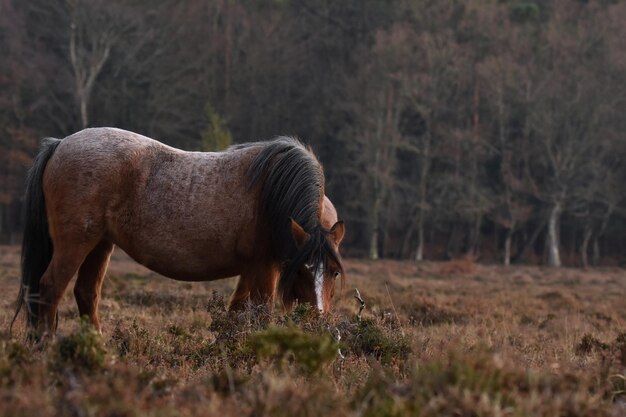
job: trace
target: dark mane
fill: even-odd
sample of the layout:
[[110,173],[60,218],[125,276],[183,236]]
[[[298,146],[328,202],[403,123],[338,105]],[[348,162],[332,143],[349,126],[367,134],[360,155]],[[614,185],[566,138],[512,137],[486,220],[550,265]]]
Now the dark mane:
[[[317,266],[326,264],[326,258],[330,257],[339,264],[339,258],[327,239],[328,231],[320,225],[320,216],[321,206],[324,195],[324,176],[322,167],[316,157],[299,140],[289,137],[280,137],[268,142],[259,142],[241,146],[237,148],[256,146],[263,147],[253,160],[247,172],[248,181],[251,188],[261,184],[259,204],[260,217],[270,233],[272,255],[284,265],[277,290],[287,299],[291,294],[298,271],[305,261]],[[298,251],[291,235],[290,221],[292,217],[311,237]]]

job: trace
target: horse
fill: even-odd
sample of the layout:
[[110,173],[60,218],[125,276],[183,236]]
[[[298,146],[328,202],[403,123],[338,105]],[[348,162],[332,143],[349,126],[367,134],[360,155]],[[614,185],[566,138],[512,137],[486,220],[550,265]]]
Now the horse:
[[339,248],[346,228],[325,193],[325,179],[322,167],[310,148],[292,137],[279,137],[269,141],[235,145],[222,152],[186,152],[135,133],[115,128],[88,128],[62,139],[46,138],[26,180],[26,222],[22,246],[22,273],[20,291],[14,321],[23,305],[27,307],[27,326],[37,338],[54,334],[58,321],[57,309],[70,280],[76,275],[74,293],[80,316],[86,316],[97,330],[101,331],[98,309],[101,289],[112,252],[116,245],[137,262],[162,275],[179,281],[209,281],[240,276],[229,304],[229,310],[240,310],[250,303],[273,307],[277,293],[286,311],[296,303],[309,303],[323,313],[330,310],[336,279],[344,274]]

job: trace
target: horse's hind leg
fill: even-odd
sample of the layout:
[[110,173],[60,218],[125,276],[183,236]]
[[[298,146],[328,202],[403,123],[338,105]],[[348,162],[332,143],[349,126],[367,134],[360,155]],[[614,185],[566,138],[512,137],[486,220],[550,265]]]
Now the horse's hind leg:
[[40,335],[53,334],[56,326],[56,316],[59,303],[71,279],[76,273],[83,261],[90,248],[83,245],[67,246],[69,245],[55,245],[53,256],[50,264],[40,281],[39,288],[39,305],[38,324]]
[[98,315],[98,305],[100,298],[100,293],[111,254],[112,254],[114,245],[108,241],[101,241],[89,254],[85,259],[80,268],[74,289],[74,293],[78,307],[80,316],[88,316],[90,321],[97,330],[101,332],[101,328]]

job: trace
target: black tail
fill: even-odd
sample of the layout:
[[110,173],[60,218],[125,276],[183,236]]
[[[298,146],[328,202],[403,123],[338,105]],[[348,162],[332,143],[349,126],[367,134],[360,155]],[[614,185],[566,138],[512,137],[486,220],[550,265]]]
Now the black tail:
[[39,283],[51,260],[53,251],[52,243],[48,228],[47,214],[42,184],[44,171],[49,160],[54,153],[61,140],[52,138],[45,138],[42,143],[40,150],[27,176],[25,197],[26,211],[26,222],[23,236],[21,262],[22,276],[15,314],[10,325],[10,333],[17,317],[22,307],[26,304],[28,324],[33,328],[37,323]]

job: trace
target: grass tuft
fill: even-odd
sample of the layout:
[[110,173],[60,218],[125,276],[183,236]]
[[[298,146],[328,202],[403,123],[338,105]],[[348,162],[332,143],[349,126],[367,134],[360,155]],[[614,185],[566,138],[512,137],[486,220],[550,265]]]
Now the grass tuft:
[[70,367],[84,370],[92,372],[104,368],[107,353],[100,335],[86,318],[81,318],[80,327],[78,331],[68,336],[60,338],[56,344],[56,361],[53,363],[58,367]]
[[609,349],[609,345],[606,344],[589,334],[585,334],[575,348],[575,353],[580,356],[588,354],[595,352],[605,351]]
[[319,372],[324,366],[336,359],[339,345],[328,335],[324,334],[306,333],[296,327],[278,327],[272,326],[251,336],[248,343],[251,349],[261,359],[270,359],[277,364],[280,369],[284,368],[286,363],[292,364],[306,373],[311,374]]
[[361,355],[372,356],[379,360],[384,364],[388,364],[400,361],[405,360],[411,352],[411,347],[407,339],[398,331],[391,332],[378,325],[374,319],[365,318],[360,321],[344,327],[345,343],[355,355]]

